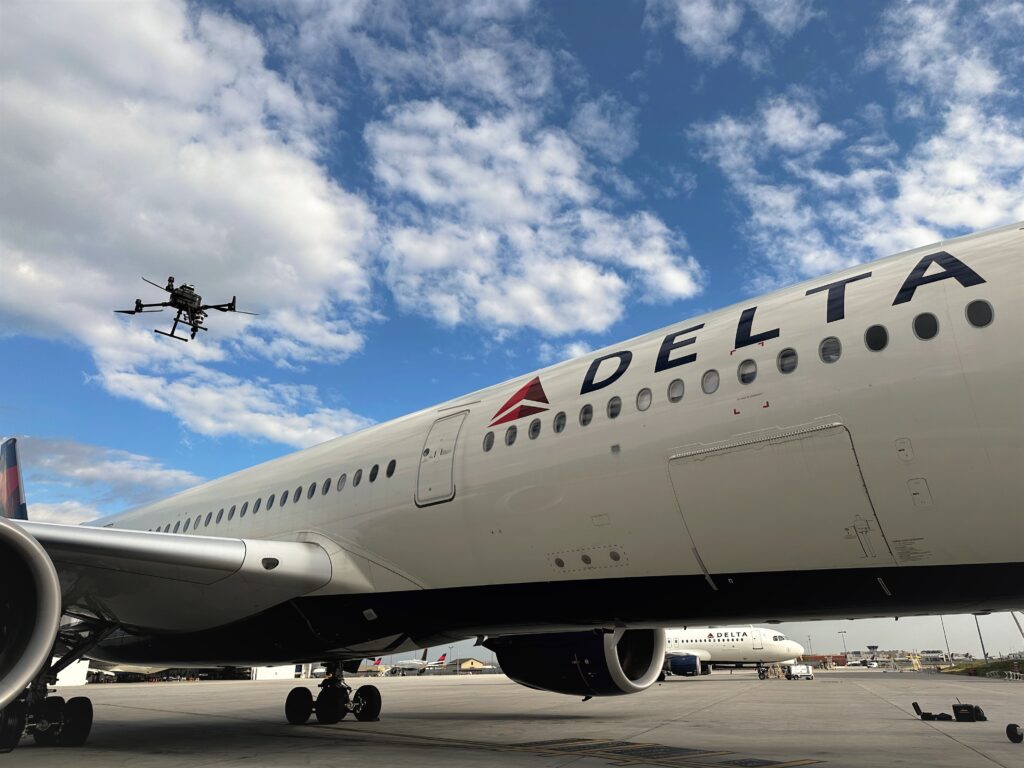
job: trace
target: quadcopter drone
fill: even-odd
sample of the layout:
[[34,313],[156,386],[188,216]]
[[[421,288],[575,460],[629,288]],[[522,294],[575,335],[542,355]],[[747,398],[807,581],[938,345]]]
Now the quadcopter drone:
[[[162,286],[143,277],[144,281],[171,294],[168,301],[148,304],[143,303],[140,299],[136,299],[134,309],[126,310],[115,310],[116,313],[129,314],[161,312],[164,307],[174,308],[177,312],[170,332],[154,329],[155,333],[178,339],[186,342],[195,338],[199,330],[208,330],[202,324],[207,316],[206,310],[216,310],[222,312],[236,312],[241,314],[254,315],[258,313],[246,312],[236,309],[236,297],[233,296],[229,303],[206,305],[202,304],[202,297],[196,293],[193,285],[183,284],[176,287],[174,276],[168,277],[166,286]],[[177,336],[175,332],[179,324],[190,327],[190,337]],[[161,309],[148,309],[151,307],[158,307]]]

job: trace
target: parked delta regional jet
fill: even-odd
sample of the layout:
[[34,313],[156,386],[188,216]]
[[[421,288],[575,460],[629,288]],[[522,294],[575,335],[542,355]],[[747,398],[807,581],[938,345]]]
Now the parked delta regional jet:
[[425,648],[420,659],[408,659],[395,661],[390,668],[390,674],[403,676],[408,672],[424,673],[428,669],[436,669],[444,666],[447,654],[442,654],[435,662],[427,662],[427,655],[428,649]]
[[664,671],[674,674],[711,673],[713,664],[732,666],[751,664],[759,666],[794,660],[803,655],[804,649],[800,644],[788,639],[778,631],[746,625],[742,626],[692,627],[666,630],[666,652]]
[[[109,662],[171,666],[258,665],[332,659],[351,672],[361,660],[478,636],[511,678],[533,688],[586,696],[638,693],[658,679],[666,650],[665,626],[1006,610],[1024,606],[1024,385],[1024,223],[918,249],[752,299],[187,490],[170,498],[80,527],[26,521],[12,442],[5,451],[0,528],[0,700],[3,743],[10,747],[27,731],[44,744],[81,745],[92,723],[89,699],[46,698],[58,667],[84,656]],[[313,701],[307,688],[295,689],[285,704],[290,722],[378,716],[381,696],[371,685],[353,693],[339,684]]]

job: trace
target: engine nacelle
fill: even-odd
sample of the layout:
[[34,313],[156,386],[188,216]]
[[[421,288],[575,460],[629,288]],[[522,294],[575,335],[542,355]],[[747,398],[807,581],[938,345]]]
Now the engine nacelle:
[[58,629],[61,612],[61,592],[57,575],[51,559],[39,543],[16,524],[0,517],[0,710],[23,692],[50,657]]
[[592,631],[496,637],[486,641],[485,646],[494,651],[503,672],[517,683],[536,689],[581,696],[608,696],[638,693],[650,687],[657,679],[663,667],[666,646],[665,631],[661,629],[617,629],[613,631]]

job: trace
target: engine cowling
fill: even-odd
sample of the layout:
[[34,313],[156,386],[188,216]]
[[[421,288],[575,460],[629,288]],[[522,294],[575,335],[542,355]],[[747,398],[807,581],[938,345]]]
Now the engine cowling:
[[57,575],[51,559],[39,543],[14,523],[0,517],[0,709],[4,708],[24,690],[51,656],[61,613],[61,592]]
[[495,637],[485,641],[485,646],[494,651],[503,672],[517,683],[536,689],[581,696],[610,696],[637,693],[649,688],[657,679],[663,667],[666,646],[665,631],[661,629],[617,629],[613,631],[593,631]]

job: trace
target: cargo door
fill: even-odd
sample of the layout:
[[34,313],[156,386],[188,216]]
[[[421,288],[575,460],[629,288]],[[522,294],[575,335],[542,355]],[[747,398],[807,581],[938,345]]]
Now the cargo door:
[[674,454],[669,461],[669,471],[675,494],[696,553],[708,574],[892,566],[895,562],[865,486],[850,433],[844,425],[835,423],[808,427],[763,438]]
[[454,497],[456,492],[453,475],[455,450],[459,433],[468,412],[464,411],[437,420],[431,427],[421,453],[418,474],[416,500],[418,507],[450,501]]

